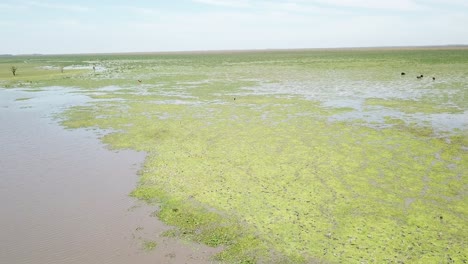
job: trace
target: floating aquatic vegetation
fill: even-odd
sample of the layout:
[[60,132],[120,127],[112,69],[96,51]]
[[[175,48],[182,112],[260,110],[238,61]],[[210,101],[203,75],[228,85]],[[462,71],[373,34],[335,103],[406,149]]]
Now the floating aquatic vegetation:
[[[131,195],[161,205],[157,216],[175,228],[166,234],[226,248],[216,258],[227,262],[264,263],[295,263],[318,261],[337,263],[370,262],[467,262],[466,246],[467,212],[467,177],[468,166],[466,122],[462,117],[467,110],[466,95],[467,76],[462,74],[468,63],[467,50],[443,51],[388,51],[320,52],[316,51],[195,55],[159,55],[152,58],[135,57],[108,57],[100,61],[107,72],[97,76],[92,73],[78,73],[65,80],[57,79],[49,82],[82,87],[82,92],[96,99],[85,105],[69,109],[63,115],[63,124],[71,128],[86,127],[113,130],[101,139],[113,149],[129,148],[147,152],[138,187]],[[444,130],[443,123],[429,122],[438,113],[462,123],[450,130]],[[438,73],[442,82],[410,78],[411,73]],[[405,77],[399,76],[402,70],[408,73]],[[103,89],[110,85],[121,88]],[[136,76],[144,81],[136,83]]]
[[144,241],[143,243],[143,247],[145,251],[150,251],[154,250],[157,246],[157,243],[153,241]]

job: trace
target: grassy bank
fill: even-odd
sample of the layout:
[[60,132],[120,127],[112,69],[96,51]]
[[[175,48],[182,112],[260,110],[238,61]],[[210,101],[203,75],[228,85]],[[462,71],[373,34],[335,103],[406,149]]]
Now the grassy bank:
[[[131,195],[160,205],[158,217],[176,228],[166,234],[226,248],[216,258],[230,263],[299,263],[303,262],[362,263],[461,263],[468,260],[466,249],[467,205],[468,137],[466,128],[468,50],[373,50],[369,51],[297,51],[197,54],[32,57],[1,59],[0,87],[23,87],[33,90],[48,86],[78,87],[93,99],[86,105],[69,109],[62,116],[63,125],[70,128],[99,128],[113,131],[101,139],[113,149],[130,148],[148,153],[141,175],[139,186]],[[12,63],[18,67],[18,76],[5,74]],[[64,74],[58,70],[65,62]],[[427,77],[417,79],[421,73]]]

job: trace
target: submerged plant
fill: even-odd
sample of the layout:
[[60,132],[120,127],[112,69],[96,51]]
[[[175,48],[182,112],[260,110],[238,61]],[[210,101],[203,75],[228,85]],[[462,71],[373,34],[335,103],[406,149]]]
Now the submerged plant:
[[157,246],[157,243],[153,241],[144,241],[143,246],[145,251],[150,251],[154,250]]

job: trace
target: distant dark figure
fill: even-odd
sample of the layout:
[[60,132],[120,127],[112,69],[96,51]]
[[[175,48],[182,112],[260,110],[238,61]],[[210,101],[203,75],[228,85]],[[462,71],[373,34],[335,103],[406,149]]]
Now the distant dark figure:
[[418,79],[424,78],[423,77],[422,73],[420,76],[417,76]]
[[95,66],[93,66],[93,72],[97,71],[96,70]]
[[142,83],[142,81],[140,80],[137,81],[140,83]]
[[437,79],[434,77],[432,77],[432,80],[435,81]]
[[401,73],[402,77],[403,76],[407,74],[404,72]]
[[233,99],[234,100],[236,100],[235,96]]
[[420,77],[423,78],[424,77],[421,73]]

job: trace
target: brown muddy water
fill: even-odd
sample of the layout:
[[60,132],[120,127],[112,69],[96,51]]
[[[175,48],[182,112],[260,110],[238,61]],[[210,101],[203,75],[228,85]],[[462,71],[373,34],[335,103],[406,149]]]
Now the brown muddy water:
[[[162,237],[161,233],[170,229],[150,214],[158,208],[147,205],[128,196],[137,182],[137,172],[144,159],[144,154],[130,151],[111,152],[98,140],[95,132],[83,130],[65,130],[51,117],[56,113],[71,105],[86,103],[87,98],[70,92],[62,88],[52,88],[38,92],[30,92],[14,89],[0,89],[0,263],[66,264],[71,263],[114,263],[212,263],[208,258],[217,251],[204,246]],[[158,246],[153,250],[144,250],[144,242],[155,242]]]

